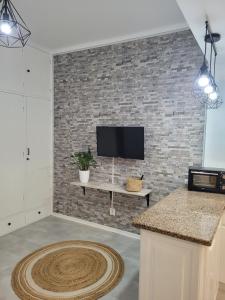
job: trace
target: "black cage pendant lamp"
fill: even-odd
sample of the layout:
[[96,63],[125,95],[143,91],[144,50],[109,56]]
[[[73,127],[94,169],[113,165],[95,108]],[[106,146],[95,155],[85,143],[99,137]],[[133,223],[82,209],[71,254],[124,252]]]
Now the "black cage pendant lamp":
[[[205,43],[205,50],[203,62],[196,80],[194,86],[193,92],[195,97],[203,104],[205,104],[208,109],[217,109],[223,102],[219,92],[219,89],[216,82],[216,66],[217,50],[215,44],[217,42],[220,40],[220,34],[211,32],[209,26],[208,21],[206,21],[206,29],[204,41]],[[207,56],[208,44],[210,46],[209,64],[208,65]]]
[[24,47],[26,44],[31,34],[30,30],[29,30],[24,21],[10,0],[0,0],[2,4],[0,12],[0,46],[6,47],[9,48],[17,48]]

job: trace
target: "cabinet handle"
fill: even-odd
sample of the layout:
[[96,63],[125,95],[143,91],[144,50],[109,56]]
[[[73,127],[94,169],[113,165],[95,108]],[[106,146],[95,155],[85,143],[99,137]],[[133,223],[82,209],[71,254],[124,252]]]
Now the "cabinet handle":
[[30,157],[30,148],[28,146],[27,151],[27,161],[29,161],[30,160],[29,155]]
[[10,221],[8,224],[8,226],[11,226],[12,225]]
[[39,216],[41,213],[41,211],[38,211]]
[[218,176],[218,173],[212,173],[200,171],[191,171],[191,174],[202,175],[207,175]]
[[30,73],[30,69],[27,69],[27,72]]

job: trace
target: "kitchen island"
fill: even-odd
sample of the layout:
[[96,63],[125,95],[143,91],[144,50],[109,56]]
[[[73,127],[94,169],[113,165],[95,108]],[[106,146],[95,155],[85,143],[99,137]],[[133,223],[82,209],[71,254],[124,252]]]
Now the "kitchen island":
[[139,300],[215,300],[217,295],[219,279],[220,235],[220,225],[225,206],[225,195],[213,194],[187,191],[186,189],[178,189],[143,213],[135,218],[133,222],[134,226],[141,229],[140,271]]

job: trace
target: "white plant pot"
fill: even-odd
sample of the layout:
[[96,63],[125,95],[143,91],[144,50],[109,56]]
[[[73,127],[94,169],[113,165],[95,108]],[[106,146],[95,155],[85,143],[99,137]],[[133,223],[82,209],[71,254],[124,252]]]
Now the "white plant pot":
[[90,174],[90,170],[85,171],[79,170],[79,174],[80,182],[85,184],[88,183]]

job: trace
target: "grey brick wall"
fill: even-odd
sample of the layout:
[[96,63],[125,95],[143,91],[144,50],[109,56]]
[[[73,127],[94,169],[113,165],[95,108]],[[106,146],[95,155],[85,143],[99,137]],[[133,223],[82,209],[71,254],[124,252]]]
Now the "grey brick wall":
[[[122,184],[129,175],[145,174],[145,186],[153,189],[152,200],[156,201],[184,183],[189,165],[201,164],[202,158],[205,115],[204,109],[192,95],[192,85],[202,61],[202,54],[191,32],[186,31],[114,45],[55,56],[54,61],[54,72],[55,98],[54,111],[55,115],[54,150],[55,160],[54,181],[54,211],[63,214],[131,231],[136,231],[131,225],[132,218],[146,208],[145,199],[115,195],[116,217],[109,216],[109,197],[107,193],[91,190],[84,196],[79,188],[70,186],[70,182],[78,178],[78,171],[71,166],[69,156],[73,151],[86,150],[89,145],[96,156],[96,125],[115,125],[119,126],[138,125],[145,127],[145,161],[115,159],[116,182]],[[91,171],[91,180],[99,180],[110,181],[111,167],[111,158],[96,157],[98,167]]]

